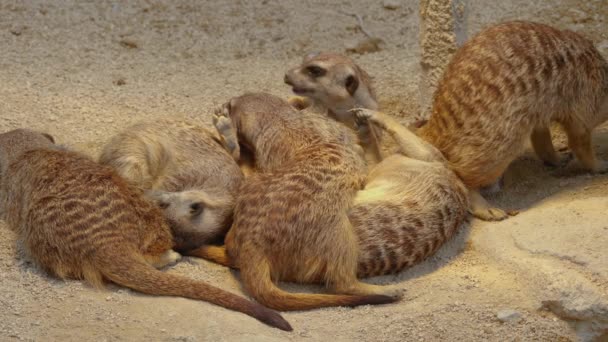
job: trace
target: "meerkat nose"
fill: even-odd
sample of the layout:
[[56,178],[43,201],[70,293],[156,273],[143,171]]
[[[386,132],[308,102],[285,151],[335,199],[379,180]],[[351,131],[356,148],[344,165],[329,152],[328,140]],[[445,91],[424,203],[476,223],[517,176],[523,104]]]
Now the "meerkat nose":
[[286,83],[288,85],[293,86],[293,83],[290,77],[289,72],[285,74],[284,79],[284,83]]

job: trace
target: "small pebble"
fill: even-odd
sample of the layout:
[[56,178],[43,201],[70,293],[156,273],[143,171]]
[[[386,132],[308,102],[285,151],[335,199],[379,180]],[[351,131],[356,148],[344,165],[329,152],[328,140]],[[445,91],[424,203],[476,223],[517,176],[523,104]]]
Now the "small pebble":
[[521,318],[521,314],[517,311],[510,309],[506,309],[498,312],[496,316],[497,316],[498,320],[504,323],[511,322],[518,322]]
[[395,0],[385,0],[383,3],[383,7],[386,9],[391,10],[395,10],[400,7],[401,7],[401,3],[399,1]]

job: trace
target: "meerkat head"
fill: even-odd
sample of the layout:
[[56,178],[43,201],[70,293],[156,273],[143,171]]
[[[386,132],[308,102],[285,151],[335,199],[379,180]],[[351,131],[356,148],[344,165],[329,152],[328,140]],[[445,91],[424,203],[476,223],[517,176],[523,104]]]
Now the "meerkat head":
[[284,82],[291,86],[294,93],[301,96],[309,97],[336,114],[344,113],[353,108],[358,107],[377,109],[376,97],[373,91],[369,75],[348,57],[343,55],[328,53],[312,53],[304,57],[301,65],[286,72]]
[[145,192],[145,196],[156,203],[163,211],[166,218],[173,232],[174,237],[177,242],[177,248],[187,250],[187,246],[194,248],[203,244],[213,242],[219,238],[223,237],[228,230],[231,217],[233,201],[229,196],[220,194],[216,196],[201,190],[189,190],[178,192],[169,192],[157,190],[150,190]]
[[297,113],[295,109],[286,101],[276,96],[266,93],[248,93],[233,98],[216,110],[216,115],[221,115],[229,117],[237,131],[239,142],[250,148],[255,145],[256,138],[265,130],[269,127],[273,126],[277,118],[276,113]]
[[54,147],[55,143],[55,139],[49,134],[27,129],[16,129],[5,133],[0,134],[0,166],[3,174],[6,167],[16,158],[22,154],[33,149]]

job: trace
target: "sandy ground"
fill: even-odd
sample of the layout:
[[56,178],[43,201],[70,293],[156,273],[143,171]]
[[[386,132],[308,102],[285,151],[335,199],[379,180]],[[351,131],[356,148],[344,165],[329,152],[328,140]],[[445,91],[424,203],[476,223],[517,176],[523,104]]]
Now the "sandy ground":
[[[12,234],[1,223],[0,237],[0,340],[105,341],[238,341],[329,340],[426,341],[449,340],[482,341],[566,341],[589,340],[588,330],[593,327],[597,340],[608,339],[608,331],[601,337],[602,322],[608,321],[605,297],[608,292],[608,229],[603,224],[608,204],[603,197],[608,189],[608,177],[575,173],[558,178],[529,153],[515,162],[507,173],[507,187],[492,200],[505,207],[522,210],[522,214],[502,223],[486,223],[475,220],[433,258],[398,275],[369,280],[376,283],[395,283],[407,289],[403,302],[387,306],[327,309],[284,314],[295,329],[291,334],[272,329],[248,317],[205,303],[179,298],[155,298],[112,286],[100,292],[77,281],[62,282],[45,276],[19,255]],[[381,1],[207,1],[18,1],[0,0],[0,131],[26,126],[47,131],[61,141],[96,157],[102,143],[125,126],[140,120],[179,115],[208,119],[211,107],[247,90],[269,91],[281,96],[289,96],[289,89],[282,84],[283,72],[311,50],[344,51],[345,47],[363,38],[353,18],[338,11],[361,13],[368,29],[386,41],[381,52],[352,56],[374,76],[382,107],[387,111],[405,118],[417,111],[418,4],[414,1],[397,1],[397,10],[385,9]],[[469,33],[503,19],[533,19],[586,34],[608,56],[608,1],[506,1],[488,6],[488,1],[470,0]],[[237,276],[220,266],[189,258],[167,271],[185,274],[241,294]],[[576,300],[577,309],[585,305],[576,293],[593,293],[597,302],[591,323],[567,310],[543,310],[564,298],[545,301],[545,288]],[[608,159],[608,134],[603,127],[595,134],[600,156]],[[522,318],[504,324],[496,316],[503,309],[516,310]],[[318,288],[286,285],[291,290],[314,291]],[[554,244],[548,247],[534,247],[539,240]],[[563,137],[556,137],[556,145],[564,146]],[[562,290],[574,285],[575,292]]]

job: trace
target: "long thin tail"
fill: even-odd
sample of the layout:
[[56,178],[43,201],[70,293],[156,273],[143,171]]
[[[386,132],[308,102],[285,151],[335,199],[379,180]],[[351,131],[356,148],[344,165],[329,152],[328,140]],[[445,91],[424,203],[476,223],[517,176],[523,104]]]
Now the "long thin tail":
[[241,277],[245,286],[256,300],[266,306],[281,311],[286,311],[305,310],[326,307],[331,307],[342,306],[353,307],[363,305],[385,304],[397,301],[399,299],[383,295],[342,295],[320,294],[292,294],[281,289],[272,282],[270,272],[270,267],[267,260],[255,260],[249,259],[241,269]]
[[139,255],[114,255],[110,258],[99,258],[97,263],[100,270],[105,277],[118,284],[147,294],[167,296],[177,296],[206,301],[210,303],[246,314],[268,325],[287,331],[292,331],[292,327],[280,314],[261,305],[229,292],[220,289],[200,281],[196,281],[188,278],[159,271],[150,265]]

